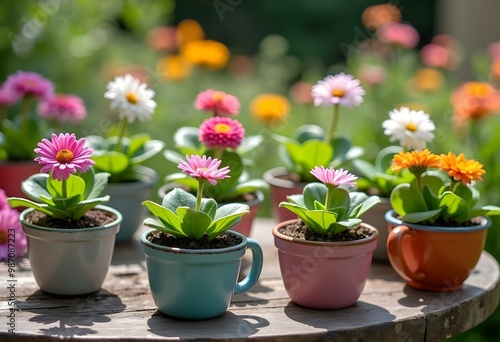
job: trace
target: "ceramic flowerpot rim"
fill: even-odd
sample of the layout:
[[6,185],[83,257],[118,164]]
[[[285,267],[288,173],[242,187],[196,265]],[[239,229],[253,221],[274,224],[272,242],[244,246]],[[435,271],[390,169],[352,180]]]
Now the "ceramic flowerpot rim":
[[145,187],[152,186],[157,182],[159,177],[157,171],[152,168],[141,165],[136,165],[133,169],[134,173],[137,177],[137,179],[131,181],[123,182],[108,182],[107,188],[112,188],[119,187],[122,185],[127,185],[128,190],[141,189]]
[[349,241],[338,241],[340,242],[330,241],[326,242],[322,241],[311,241],[293,238],[285,235],[278,231],[282,228],[297,221],[299,219],[293,219],[285,221],[279,223],[273,227],[272,233],[275,237],[288,242],[295,243],[308,246],[322,246],[326,244],[330,246],[340,248],[345,247],[349,247],[354,245],[358,246],[363,244],[367,244],[371,243],[379,237],[379,233],[376,228],[366,223],[362,222],[361,225],[371,230],[371,234],[369,237],[361,239]]
[[153,229],[143,233],[141,236],[141,243],[142,243],[152,249],[160,251],[170,252],[174,252],[177,254],[188,254],[192,255],[215,254],[219,254],[228,253],[240,250],[247,244],[247,238],[243,235],[237,232],[230,230],[228,230],[225,232],[240,237],[241,241],[239,244],[232,246],[223,248],[203,249],[193,249],[181,248],[166,246],[161,245],[150,242],[147,237],[158,230]]
[[385,215],[385,218],[387,222],[395,226],[405,225],[412,229],[424,231],[434,232],[455,233],[459,233],[479,231],[485,229],[489,228],[491,225],[491,221],[488,217],[484,216],[481,217],[481,224],[477,225],[461,227],[432,226],[428,225],[424,225],[413,223],[408,223],[396,218],[396,213],[394,209],[388,210]]
[[[263,191],[259,190],[255,190],[250,193],[256,196],[253,200],[245,202],[238,202],[241,203],[246,204],[250,207],[263,202],[265,198]],[[182,188],[182,185],[177,183],[171,182],[173,183],[167,183],[162,185],[158,190],[157,194],[159,198],[163,199],[163,196],[165,196],[167,192],[167,189],[171,190],[174,188]],[[235,203],[230,201],[228,202],[218,202],[218,206],[219,204],[221,206],[226,204]]]
[[25,220],[26,215],[37,210],[34,208],[29,208],[24,210],[20,215],[20,219],[23,224],[24,225],[32,229],[50,232],[66,232],[70,233],[87,232],[91,232],[105,230],[120,223],[123,219],[121,213],[117,210],[111,207],[103,205],[97,205],[94,209],[98,209],[112,213],[115,217],[115,220],[107,224],[95,227],[81,228],[66,228],[62,227],[58,228],[54,228],[46,227],[34,224]]
[[285,167],[277,167],[268,170],[264,172],[263,177],[266,182],[273,186],[284,188],[296,188],[298,185],[303,187],[309,183],[307,182],[295,182],[287,179],[277,178],[280,176],[288,175],[292,173],[290,170]]

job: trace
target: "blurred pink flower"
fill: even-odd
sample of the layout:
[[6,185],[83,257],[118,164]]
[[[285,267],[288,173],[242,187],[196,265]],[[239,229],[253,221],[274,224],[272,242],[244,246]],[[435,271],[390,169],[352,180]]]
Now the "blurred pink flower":
[[39,156],[34,159],[43,165],[41,172],[47,172],[52,171],[52,178],[60,181],[68,179],[71,173],[74,174],[78,171],[86,172],[89,166],[96,164],[90,158],[94,150],[85,146],[86,141],[84,138],[77,140],[75,134],[60,134],[52,134],[51,141],[44,139],[38,143],[38,147],[34,150]]
[[177,39],[177,28],[174,26],[162,26],[150,30],[147,35],[147,41],[149,46],[154,50],[161,50],[169,52],[173,52],[177,50],[178,46]]
[[343,185],[354,185],[355,181],[358,177],[341,168],[337,170],[331,167],[327,169],[323,166],[317,166],[309,172],[326,185],[337,187]]
[[448,50],[444,47],[433,43],[425,45],[420,52],[421,59],[424,65],[430,67],[435,67],[446,68],[448,64],[449,56]]
[[394,22],[391,22],[379,28],[377,32],[378,36],[381,41],[386,43],[400,46],[407,49],[411,49],[417,46],[420,37],[416,29],[412,26],[407,24]]
[[3,87],[0,87],[0,106],[10,106],[14,104],[17,100],[12,95],[12,94]]
[[290,90],[290,94],[294,101],[299,104],[306,104],[313,103],[313,97],[311,93],[311,91],[313,84],[308,82],[300,81],[301,82],[297,82],[291,86]]
[[59,122],[70,122],[77,123],[83,120],[86,116],[86,110],[83,102],[81,98],[74,95],[58,94],[48,100],[40,102],[38,106],[38,111],[40,116],[45,119],[55,119]]
[[213,159],[205,156],[201,157],[197,155],[191,155],[191,157],[186,155],[186,160],[188,161],[181,160],[178,166],[183,172],[194,178],[204,179],[213,185],[217,184],[216,180],[220,179],[229,178],[230,176],[226,174],[230,172],[228,165],[218,170],[218,168],[222,162],[216,158]]
[[499,59],[500,57],[500,41],[496,41],[498,42],[491,43],[488,47],[488,51],[491,59],[494,60]]
[[[0,211],[0,260],[12,259],[21,256],[26,252],[27,244],[26,236],[22,229],[21,223],[19,219],[19,211],[10,208],[7,203],[7,207],[2,208]],[[15,249],[14,253],[11,252],[14,244]]]
[[199,140],[209,148],[211,149],[220,148],[230,148],[235,149],[240,145],[245,133],[244,129],[240,122],[226,117],[211,117],[203,122],[200,127]]
[[47,79],[36,73],[23,71],[19,71],[8,77],[2,86],[12,98],[16,102],[22,98],[32,96],[37,98],[40,100],[46,100],[53,96],[53,83]]
[[357,72],[357,76],[362,84],[372,85],[376,85],[380,84],[384,82],[387,76],[387,71],[383,66],[375,65],[362,65]]
[[238,114],[240,106],[239,100],[234,96],[221,91],[212,90],[211,88],[207,90],[203,91],[198,94],[194,104],[196,109],[205,111],[209,112],[213,112],[214,116],[229,116]]
[[319,81],[312,87],[312,91],[311,93],[314,99],[314,106],[326,106],[339,105],[349,107],[357,106],[363,102],[363,96],[365,93],[364,89],[360,86],[360,81],[345,73],[341,73],[334,76],[330,75]]

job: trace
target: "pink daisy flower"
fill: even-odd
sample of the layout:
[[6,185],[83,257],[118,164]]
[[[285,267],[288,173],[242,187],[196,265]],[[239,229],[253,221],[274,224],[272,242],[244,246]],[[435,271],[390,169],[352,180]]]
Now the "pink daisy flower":
[[363,102],[363,97],[365,93],[364,89],[360,86],[360,82],[358,79],[354,79],[352,75],[341,73],[334,76],[330,75],[319,81],[312,87],[312,91],[311,93],[314,99],[314,106],[323,106],[340,105],[348,107],[352,107],[357,106]]
[[357,177],[345,170],[341,168],[337,170],[330,168],[326,169],[322,166],[317,166],[309,172],[322,182],[326,185],[337,187],[343,185],[354,185]]
[[240,102],[235,96],[219,91],[210,89],[203,91],[198,94],[194,104],[196,109],[214,113],[214,116],[227,116],[234,115],[238,114],[240,106]]
[[[18,257],[23,255],[26,251],[27,247],[27,241],[26,236],[22,229],[21,223],[19,219],[19,211],[7,207],[0,210],[0,260],[6,260],[13,257],[12,253],[9,253],[9,238],[9,234],[15,234],[15,253],[14,257]],[[10,243],[12,243],[11,239]]]
[[87,113],[83,102],[81,98],[73,95],[58,94],[46,101],[40,102],[38,109],[39,114],[42,118],[50,120],[51,119],[56,119],[59,123],[66,122],[78,123],[86,117]]
[[19,71],[8,77],[3,86],[15,102],[19,101],[21,98],[31,96],[38,98],[40,100],[46,100],[52,97],[54,92],[53,88],[53,83],[47,79],[36,73],[30,72]]
[[207,181],[213,185],[217,185],[217,180],[220,179],[228,178],[231,176],[227,175],[230,171],[228,166],[218,169],[221,163],[221,161],[216,158],[206,157],[205,155],[201,157],[197,155],[191,155],[191,157],[186,155],[186,160],[188,161],[181,160],[178,166],[183,172],[194,178],[199,179],[203,179]]
[[419,34],[416,29],[412,26],[407,24],[396,22],[390,22],[380,28],[377,32],[378,36],[381,41],[385,43],[397,45],[407,49],[411,49],[415,47],[418,43],[419,39]]
[[215,116],[205,120],[200,127],[199,140],[209,148],[211,149],[218,148],[230,148],[235,149],[240,145],[245,133],[244,129],[240,122],[226,117],[219,117]]
[[84,138],[77,140],[74,134],[61,134],[58,136],[52,133],[51,141],[44,139],[36,145],[40,146],[34,150],[39,156],[34,159],[43,165],[41,172],[47,172],[52,171],[52,178],[61,181],[69,178],[70,174],[75,174],[77,170],[85,173],[90,166],[96,163],[90,159],[93,150],[85,146],[86,141]]

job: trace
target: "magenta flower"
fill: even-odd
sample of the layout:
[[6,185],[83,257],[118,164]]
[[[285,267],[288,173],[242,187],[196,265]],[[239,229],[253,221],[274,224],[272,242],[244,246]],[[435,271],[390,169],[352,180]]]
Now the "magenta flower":
[[[19,219],[19,211],[10,208],[7,203],[7,207],[0,209],[0,260],[6,260],[10,258],[22,256],[25,252],[27,248],[27,243],[26,236],[22,229],[21,223]],[[15,249],[15,254],[9,253],[9,247],[12,248],[9,244],[10,242],[12,246],[12,240],[9,241],[9,235],[14,233],[15,239],[14,245]]]
[[215,158],[207,157],[205,155],[201,157],[197,155],[191,155],[191,157],[186,155],[186,160],[188,161],[181,160],[178,166],[183,172],[194,178],[208,181],[210,184],[215,185],[217,184],[217,180],[231,177],[228,174],[230,170],[228,166],[218,169],[221,163],[221,161]]
[[360,85],[360,80],[354,79],[352,75],[341,73],[334,76],[330,75],[319,81],[312,87],[312,91],[311,93],[314,98],[314,106],[324,106],[339,105],[349,107],[357,106],[363,102],[363,97],[365,93],[364,89]]
[[32,96],[37,98],[40,100],[46,100],[52,97],[54,92],[53,89],[53,83],[47,79],[36,73],[30,72],[19,71],[14,74],[10,75],[4,83],[3,86],[15,102],[19,101],[22,98]]
[[245,130],[239,121],[224,117],[219,117],[215,116],[205,120],[200,126],[199,135],[199,140],[209,148],[211,149],[220,148],[229,148],[236,149],[240,144],[245,134]]
[[378,29],[377,33],[379,38],[382,42],[395,45],[400,46],[407,49],[411,49],[415,47],[418,43],[420,37],[416,29],[410,25],[402,23],[396,22],[390,22],[383,26]]
[[450,58],[450,53],[446,47],[436,44],[431,43],[431,44],[424,45],[420,51],[421,60],[424,65],[430,67],[434,67],[447,68],[449,64]]
[[83,102],[81,98],[75,95],[57,94],[57,95],[45,101],[41,102],[38,107],[38,111],[40,116],[45,119],[56,119],[59,123],[66,122],[78,123],[86,117],[87,113]]
[[330,168],[326,169],[322,166],[317,166],[309,172],[322,182],[326,185],[337,187],[343,185],[355,185],[355,180],[359,177],[357,177],[345,170],[341,168],[337,170]]
[[84,138],[77,140],[74,134],[62,134],[52,134],[51,141],[44,139],[36,145],[40,146],[34,150],[39,156],[34,159],[43,165],[41,172],[47,172],[52,171],[52,178],[61,181],[69,178],[70,174],[75,174],[77,171],[86,172],[89,166],[96,164],[90,158],[94,150],[85,146],[86,141]]
[[4,190],[2,189],[0,189],[0,210],[2,210],[6,208],[10,208],[10,207],[7,201],[7,197]]
[[204,91],[203,91],[198,94],[194,104],[196,109],[214,113],[214,116],[229,116],[238,114],[240,106],[240,102],[235,96],[219,91],[209,89]]
[[17,100],[18,99],[14,98],[10,92],[2,86],[1,88],[0,86],[0,107],[3,106],[10,106],[14,104]]

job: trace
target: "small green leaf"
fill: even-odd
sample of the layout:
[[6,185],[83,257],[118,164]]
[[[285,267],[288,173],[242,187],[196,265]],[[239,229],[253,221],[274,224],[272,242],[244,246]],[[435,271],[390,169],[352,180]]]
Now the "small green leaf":
[[41,195],[52,198],[52,196],[47,189],[47,181],[50,175],[43,173],[39,173],[33,175],[29,177],[21,183],[21,187],[23,192],[29,197],[34,200],[38,200]]
[[181,222],[181,229],[188,237],[192,237],[198,239],[202,237],[211,225],[212,221],[211,217],[205,213],[200,211],[195,210],[187,207],[178,207],[176,211],[177,215]]
[[92,159],[96,162],[94,166],[95,169],[112,174],[118,174],[126,170],[129,165],[129,158],[123,153],[115,151],[96,151],[93,156]]
[[252,136],[244,137],[239,147],[238,148],[238,154],[243,155],[253,150],[262,144],[264,138],[260,135],[255,135],[257,136]]
[[201,202],[200,210],[210,216],[213,221],[214,221],[218,206],[217,202],[213,199],[212,198],[208,199],[207,198],[203,198]]
[[440,207],[439,209],[437,209],[426,211],[421,212],[409,213],[403,216],[402,215],[402,220],[406,222],[413,223],[417,223],[424,222],[428,220],[432,221],[436,218],[437,218],[439,214],[442,210]]
[[460,221],[464,220],[468,215],[468,206],[466,202],[460,197],[450,191],[446,191],[440,198],[438,206],[442,209],[441,213],[441,217],[446,220],[454,219]]
[[142,163],[151,158],[157,154],[162,150],[165,145],[164,142],[157,140],[148,140],[142,148],[134,152],[134,156],[129,160],[132,165],[137,165]]
[[[93,186],[87,196],[83,198],[89,199],[98,198],[105,189],[108,183],[108,181],[110,174],[108,173],[103,172],[99,172],[94,175],[94,179]],[[86,195],[88,191],[86,187],[85,192]],[[86,184],[87,187],[90,184]]]
[[178,231],[178,232],[182,233],[181,222],[175,211],[171,211],[171,210],[160,205],[154,202],[148,200],[141,203],[146,206],[148,210],[162,222],[164,226],[172,230]]
[[170,234],[178,238],[185,237],[187,236],[182,232],[177,231],[170,228],[162,224],[161,222],[151,218],[146,218],[143,223],[146,226],[156,229],[165,233]]
[[325,203],[327,194],[327,186],[322,183],[316,182],[312,182],[314,183],[309,183],[304,187],[303,191],[303,195],[304,201],[306,208],[310,209],[314,209],[314,201],[317,201],[321,203]]
[[110,196],[103,196],[103,197],[84,200],[77,203],[71,207],[66,210],[71,214],[72,218],[76,220],[82,217],[86,213],[90,210],[97,206],[97,205],[105,203],[109,201]]
[[301,126],[296,130],[294,135],[296,139],[299,143],[303,143],[309,140],[317,140],[322,141],[324,138],[325,133],[322,127],[316,125],[312,125],[308,124],[310,125],[303,125]]
[[[66,198],[72,197],[78,195],[80,199],[85,190],[85,184],[83,179],[78,176],[71,174],[66,181]],[[47,181],[47,189],[52,196],[53,197],[63,197],[63,182],[57,180],[49,177]]]
[[401,184],[396,187],[391,194],[390,201],[393,208],[399,215],[404,216],[410,213],[423,212],[427,211],[427,208],[423,198],[420,192],[408,184],[404,183],[406,184]]
[[309,228],[312,228],[318,233],[323,235],[327,233],[330,229],[333,224],[337,222],[337,215],[336,213],[323,210],[312,210],[305,212],[310,221],[314,221],[314,225]]
[[162,202],[162,206],[166,208],[175,213],[178,207],[188,207],[194,209],[196,206],[196,197],[193,195],[179,188],[176,188],[171,191],[167,193]]

